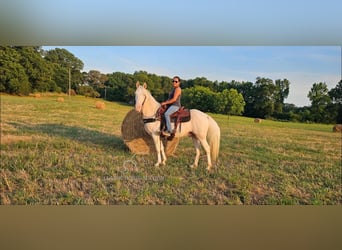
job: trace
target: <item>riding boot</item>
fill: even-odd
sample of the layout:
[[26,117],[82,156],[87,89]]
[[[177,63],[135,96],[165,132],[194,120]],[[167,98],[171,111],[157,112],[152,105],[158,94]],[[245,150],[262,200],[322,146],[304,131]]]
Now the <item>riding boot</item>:
[[169,137],[173,134],[171,133],[169,133],[169,132],[165,130],[166,131],[161,131],[161,137]]
[[171,141],[171,139],[172,141],[175,136],[175,132],[174,131],[170,134],[171,135],[167,137],[167,140]]

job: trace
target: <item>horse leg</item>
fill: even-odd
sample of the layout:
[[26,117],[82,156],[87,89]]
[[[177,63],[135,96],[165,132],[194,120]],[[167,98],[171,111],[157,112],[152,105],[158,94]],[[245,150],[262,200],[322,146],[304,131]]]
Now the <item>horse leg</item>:
[[165,165],[166,163],[167,158],[165,152],[164,146],[160,138],[160,135],[159,137],[159,142],[161,150],[161,155],[163,160],[162,161],[162,165]]
[[[162,142],[161,142],[159,134],[158,135],[154,134],[152,136],[153,141],[154,141],[157,154],[157,163],[155,163],[156,168],[161,162],[164,166],[165,165],[166,157],[165,158],[164,148]],[[162,163],[161,157],[163,155],[164,160]]]
[[210,147],[206,139],[204,138],[205,139],[200,139],[200,141],[207,155],[207,159],[208,163],[207,170],[209,171],[211,169],[212,165],[210,153]]
[[201,145],[200,142],[196,137],[192,137],[193,142],[196,152],[196,154],[194,162],[190,167],[192,168],[196,168],[198,165],[199,158],[200,156],[200,149]]

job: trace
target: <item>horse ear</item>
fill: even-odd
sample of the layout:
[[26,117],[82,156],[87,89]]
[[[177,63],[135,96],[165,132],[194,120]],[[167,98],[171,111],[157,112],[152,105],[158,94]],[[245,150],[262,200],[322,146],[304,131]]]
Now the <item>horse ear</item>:
[[138,80],[136,83],[136,87],[137,89],[140,85],[140,82]]
[[147,89],[147,85],[145,81],[144,83],[143,86],[146,90]]

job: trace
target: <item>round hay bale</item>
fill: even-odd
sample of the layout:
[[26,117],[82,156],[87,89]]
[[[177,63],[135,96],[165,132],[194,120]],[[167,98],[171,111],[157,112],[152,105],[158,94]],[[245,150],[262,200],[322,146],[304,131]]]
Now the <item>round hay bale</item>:
[[[133,109],[128,112],[122,123],[121,130],[122,136],[125,143],[130,150],[132,152],[136,154],[143,155],[154,153],[156,153],[155,146],[151,136],[147,134],[144,128],[144,124],[140,113]],[[165,150],[166,155],[172,155],[176,149],[179,142],[179,138],[175,138],[171,141],[163,140],[162,139]]]
[[333,131],[334,132],[342,132],[342,124],[336,124],[335,126],[334,124]]
[[64,98],[62,97],[58,97],[57,100],[57,102],[64,102]]
[[95,107],[98,109],[105,109],[105,104],[106,103],[102,102],[99,101],[95,103]]
[[263,120],[259,118],[255,118],[254,121],[256,123],[261,123],[262,121]]

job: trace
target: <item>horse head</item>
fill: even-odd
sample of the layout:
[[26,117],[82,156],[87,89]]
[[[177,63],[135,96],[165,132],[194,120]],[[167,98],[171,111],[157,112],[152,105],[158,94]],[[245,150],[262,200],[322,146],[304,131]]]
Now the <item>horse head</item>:
[[135,99],[135,109],[137,112],[141,112],[142,108],[143,105],[147,97],[147,84],[145,83],[142,85],[140,85],[139,80],[136,84]]

